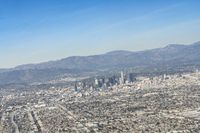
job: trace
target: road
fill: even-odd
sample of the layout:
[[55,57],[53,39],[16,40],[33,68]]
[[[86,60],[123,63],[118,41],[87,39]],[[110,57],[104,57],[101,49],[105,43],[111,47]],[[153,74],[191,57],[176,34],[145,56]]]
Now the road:
[[15,133],[20,133],[19,130],[18,126],[15,122],[14,120],[15,112],[12,112],[10,118],[11,116],[11,121],[13,125],[15,128]]
[[70,111],[69,111],[63,106],[59,104],[58,103],[58,107],[63,111],[69,115],[67,116],[71,119],[75,119],[73,120],[75,121],[82,125],[87,132],[89,132],[90,131],[86,125],[78,120],[76,116]]

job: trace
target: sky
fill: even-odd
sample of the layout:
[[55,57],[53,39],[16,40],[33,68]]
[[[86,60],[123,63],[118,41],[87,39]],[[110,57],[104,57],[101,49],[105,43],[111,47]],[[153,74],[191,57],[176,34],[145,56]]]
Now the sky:
[[70,56],[80,56],[100,54],[115,50],[124,50],[137,51],[161,47],[163,47],[169,44],[189,44],[200,41],[200,0],[0,0],[0,68],[9,68],[23,64],[36,63],[64,58]]

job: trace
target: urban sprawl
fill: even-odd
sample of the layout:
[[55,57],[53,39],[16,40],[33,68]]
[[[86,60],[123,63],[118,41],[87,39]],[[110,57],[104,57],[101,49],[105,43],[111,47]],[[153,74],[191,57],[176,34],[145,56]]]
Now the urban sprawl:
[[190,72],[170,74],[164,74],[152,76],[136,75],[133,73],[121,72],[117,75],[102,77],[97,77],[74,82],[68,87],[50,85],[42,88],[42,85],[25,87],[15,86],[9,88],[0,88],[0,132],[3,133],[81,133],[116,133],[120,132],[125,133],[144,133],[155,132],[168,133],[181,133],[200,132],[200,72],[196,71],[194,72]]

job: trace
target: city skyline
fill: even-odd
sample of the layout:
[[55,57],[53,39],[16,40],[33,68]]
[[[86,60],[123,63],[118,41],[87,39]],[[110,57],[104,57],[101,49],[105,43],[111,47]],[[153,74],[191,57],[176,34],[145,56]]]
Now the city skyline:
[[69,56],[82,55],[89,55],[100,54],[115,50],[124,50],[137,51],[161,47],[165,46],[172,43],[185,44],[190,44],[199,40],[198,36],[200,32],[199,1],[195,0],[188,1],[184,0],[168,1],[154,0],[154,2],[150,2],[146,0],[138,1],[127,0],[123,1],[117,0],[99,0],[93,1],[89,0],[83,1],[78,0],[74,1],[70,0],[66,1],[44,0],[27,1],[23,0],[19,1],[15,0],[6,1],[2,0],[0,3],[0,38],[1,42],[0,47],[1,51],[0,56],[1,59],[0,68],[8,68],[23,64],[36,63],[64,58]]

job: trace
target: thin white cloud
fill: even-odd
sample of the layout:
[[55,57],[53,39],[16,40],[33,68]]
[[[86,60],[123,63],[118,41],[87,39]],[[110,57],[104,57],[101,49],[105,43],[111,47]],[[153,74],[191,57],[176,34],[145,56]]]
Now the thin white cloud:
[[109,25],[103,28],[98,29],[93,32],[89,33],[91,34],[94,34],[107,31],[112,29],[117,28],[124,25],[135,22],[144,21],[148,19],[150,19],[155,16],[162,13],[169,11],[178,7],[182,5],[183,3],[184,2],[180,3],[179,3],[164,7],[157,9],[147,13],[148,14],[145,14],[141,16],[136,17],[132,17],[128,19],[120,21],[117,22]]
[[132,39],[126,46],[133,49],[133,48],[136,50],[140,50],[154,48],[160,47],[164,46],[168,44],[175,43],[190,44],[196,41],[199,41],[200,27],[200,19],[198,19],[194,20],[185,22],[180,22],[175,24],[160,28],[143,32],[135,34],[130,36]]

